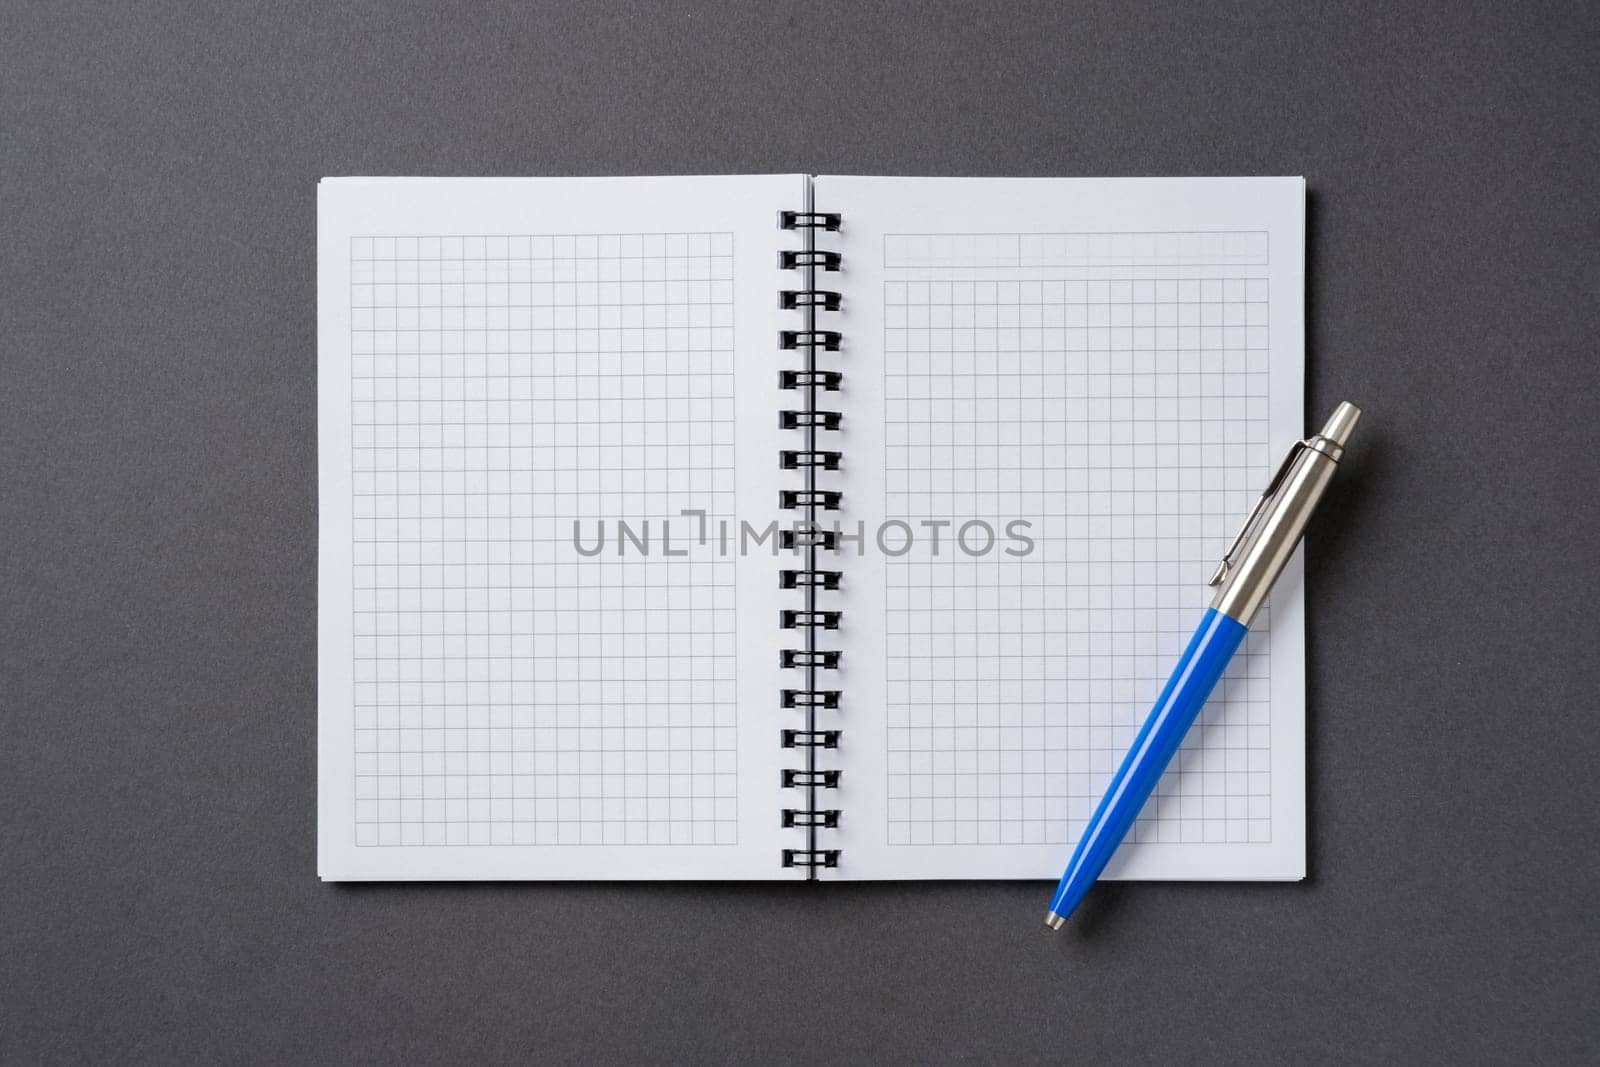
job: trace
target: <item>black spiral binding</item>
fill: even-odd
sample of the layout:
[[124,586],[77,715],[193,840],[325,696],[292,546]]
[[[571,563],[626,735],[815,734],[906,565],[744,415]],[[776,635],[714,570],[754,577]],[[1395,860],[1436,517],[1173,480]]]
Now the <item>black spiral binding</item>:
[[780,229],[804,232],[804,249],[780,252],[780,268],[802,272],[803,287],[779,292],[779,307],[804,313],[804,329],[779,331],[779,350],[804,352],[803,368],[780,371],[780,388],[799,393],[804,406],[779,411],[780,428],[801,433],[801,447],[780,449],[779,468],[804,474],[803,487],[780,490],[779,507],[800,514],[794,528],[780,532],[780,546],[796,553],[799,566],[779,571],[780,589],[801,591],[803,607],[782,609],[779,621],[782,630],[804,632],[804,647],[781,649],[780,667],[797,673],[797,685],[780,689],[780,707],[803,712],[803,727],[781,730],[782,747],[804,753],[804,766],[782,770],[782,787],[799,790],[804,804],[782,810],[782,826],[806,831],[805,848],[782,850],[782,865],[807,869],[807,878],[815,879],[818,869],[838,867],[840,849],[821,847],[817,831],[838,828],[840,811],[821,803],[821,790],[837,790],[841,771],[819,767],[818,753],[838,748],[841,730],[819,728],[818,713],[838,710],[842,693],[824,682],[824,673],[840,669],[841,651],[817,648],[819,634],[839,629],[842,613],[819,606],[819,595],[841,588],[842,572],[819,567],[819,553],[836,548],[836,533],[818,527],[818,513],[840,509],[842,493],[819,487],[818,476],[841,468],[842,453],[819,447],[819,435],[841,429],[842,413],[818,408],[819,394],[839,391],[843,374],[817,367],[817,352],[839,352],[843,340],[840,331],[818,328],[817,312],[837,312],[843,299],[838,291],[817,287],[817,272],[838,272],[843,264],[840,253],[815,249],[815,233],[841,230],[840,214],[809,211],[781,211]]

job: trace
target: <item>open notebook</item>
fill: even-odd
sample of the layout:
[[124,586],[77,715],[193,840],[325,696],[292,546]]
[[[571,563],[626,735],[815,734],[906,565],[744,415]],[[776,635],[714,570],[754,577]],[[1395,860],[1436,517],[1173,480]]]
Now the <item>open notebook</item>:
[[[1054,879],[1208,600],[1205,580],[1281,454],[1302,434],[1304,182],[1297,179],[935,179],[789,176],[583,179],[326,179],[319,186],[319,872],[324,879]],[[1293,564],[1107,875],[1121,878],[1286,879],[1304,875],[1303,586]]]

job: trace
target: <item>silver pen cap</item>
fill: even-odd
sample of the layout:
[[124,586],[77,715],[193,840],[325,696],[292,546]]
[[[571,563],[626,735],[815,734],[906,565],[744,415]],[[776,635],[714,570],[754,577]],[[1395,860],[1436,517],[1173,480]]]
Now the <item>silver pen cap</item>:
[[1210,607],[1248,626],[1294,551],[1311,516],[1326,489],[1362,412],[1355,405],[1342,401],[1317,434],[1293,446],[1257,502],[1208,583],[1217,589]]

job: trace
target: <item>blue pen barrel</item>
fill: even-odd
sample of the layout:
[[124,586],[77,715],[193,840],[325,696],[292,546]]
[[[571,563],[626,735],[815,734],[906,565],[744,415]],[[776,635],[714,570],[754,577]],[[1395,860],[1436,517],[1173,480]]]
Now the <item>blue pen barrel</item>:
[[1089,821],[1053,897],[1049,911],[1063,919],[1071,914],[1112,858],[1209,697],[1248,630],[1241,622],[1209,608]]

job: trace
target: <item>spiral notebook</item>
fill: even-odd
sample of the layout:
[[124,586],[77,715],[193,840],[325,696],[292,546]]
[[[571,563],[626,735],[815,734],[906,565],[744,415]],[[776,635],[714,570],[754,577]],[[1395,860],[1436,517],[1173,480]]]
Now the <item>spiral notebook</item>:
[[[319,872],[324,879],[1054,879],[1207,602],[1206,577],[1302,424],[1304,183],[1300,178],[964,179],[784,176],[567,179],[337,178],[319,185]],[[1142,879],[1296,879],[1305,873],[1303,591],[1294,563],[1107,874]]]

